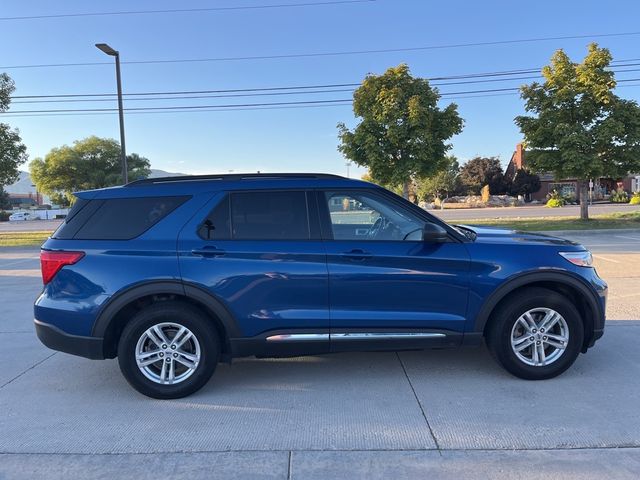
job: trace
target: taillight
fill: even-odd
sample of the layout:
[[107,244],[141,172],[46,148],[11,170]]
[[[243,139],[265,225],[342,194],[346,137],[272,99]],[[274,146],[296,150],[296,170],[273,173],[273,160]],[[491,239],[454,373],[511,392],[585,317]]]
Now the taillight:
[[84,252],[72,251],[55,251],[41,250],[40,256],[41,264],[41,271],[44,285],[50,282],[60,269],[67,265],[71,265],[76,263],[85,255]]

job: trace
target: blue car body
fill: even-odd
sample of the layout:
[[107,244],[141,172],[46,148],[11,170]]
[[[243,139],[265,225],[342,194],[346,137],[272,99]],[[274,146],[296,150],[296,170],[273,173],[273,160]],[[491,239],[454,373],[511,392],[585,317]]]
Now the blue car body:
[[[364,182],[326,175],[229,176],[132,182],[125,186],[76,193],[79,200],[87,205],[120,199],[179,198],[177,206],[149,228],[131,239],[67,238],[57,232],[42,245],[43,252],[82,252],[80,261],[63,266],[44,287],[35,304],[35,324],[41,341],[52,348],[95,359],[116,357],[118,337],[133,312],[162,298],[180,298],[210,314],[224,342],[224,359],[249,355],[290,355],[323,353],[332,351],[440,347],[479,343],[496,306],[510,293],[525,286],[541,286],[558,291],[572,299],[585,323],[584,352],[603,334],[607,288],[594,269],[573,265],[558,253],[585,251],[581,245],[544,235],[481,227],[452,227],[414,205],[377,186]],[[206,216],[233,192],[297,192],[306,200],[310,234],[306,239],[204,239],[198,233]],[[326,234],[327,213],[320,206],[327,191],[366,192],[410,214],[447,230],[447,242],[429,243],[420,238],[415,241],[332,239]],[[277,341],[295,334],[299,342]],[[388,333],[384,341],[368,334]]]

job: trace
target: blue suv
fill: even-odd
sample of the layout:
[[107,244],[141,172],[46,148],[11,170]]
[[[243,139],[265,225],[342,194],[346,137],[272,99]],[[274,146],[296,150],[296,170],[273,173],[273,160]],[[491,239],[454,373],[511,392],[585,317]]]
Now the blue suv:
[[438,348],[480,344],[484,339],[496,360],[509,372],[524,379],[546,379],[562,373],[603,334],[607,287],[594,270],[590,253],[577,243],[538,234],[448,224],[383,188],[364,182],[323,174],[238,174],[147,179],[112,188],[80,192],[67,219],[42,246],[41,259],[44,289],[35,303],[35,325],[38,337],[47,347],[92,359],[117,358],[123,375],[136,390],[154,398],[179,398],[197,391],[209,380],[218,362],[244,356],[264,357],[310,355],[334,352]]

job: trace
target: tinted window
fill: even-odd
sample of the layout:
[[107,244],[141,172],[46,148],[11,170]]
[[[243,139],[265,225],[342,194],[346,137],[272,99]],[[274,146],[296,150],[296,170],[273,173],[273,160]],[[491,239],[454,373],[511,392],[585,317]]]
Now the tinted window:
[[105,200],[87,200],[78,198],[71,209],[64,222],[56,230],[52,236],[52,238],[61,239],[73,239],[75,235],[78,231],[91,217],[95,211],[101,207]]
[[326,192],[325,197],[329,213],[332,233],[335,240],[362,240],[369,241],[373,240],[392,241],[421,241],[424,221],[414,215],[409,211],[384,197],[366,192]]
[[225,196],[214,208],[205,220],[200,226],[198,230],[198,235],[205,240],[228,239],[231,237],[230,206],[229,197]]
[[235,193],[231,195],[232,235],[234,239],[277,239],[288,240],[309,239],[309,227],[306,194],[301,191],[275,191],[271,192],[257,192]]
[[[112,199],[97,201],[98,205],[90,217],[77,231],[73,237],[75,239],[87,239],[122,240],[135,238],[140,235],[158,222],[187,200],[189,197],[184,196],[180,197],[151,197]],[[72,222],[80,217],[89,206],[85,206]]]

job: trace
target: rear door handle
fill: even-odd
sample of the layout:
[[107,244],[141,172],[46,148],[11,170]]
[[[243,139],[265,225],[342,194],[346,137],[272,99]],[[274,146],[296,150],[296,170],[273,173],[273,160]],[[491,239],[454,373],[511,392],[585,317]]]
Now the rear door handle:
[[360,261],[370,258],[374,255],[361,249],[355,249],[348,252],[341,253],[340,256],[347,259],[351,260]]
[[196,256],[209,257],[223,256],[226,252],[224,250],[218,249],[215,247],[204,247],[197,249],[192,249],[191,253]]

